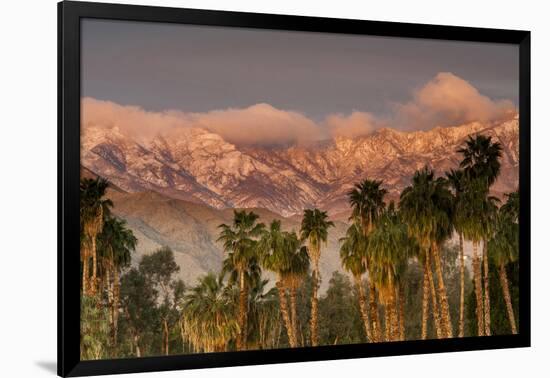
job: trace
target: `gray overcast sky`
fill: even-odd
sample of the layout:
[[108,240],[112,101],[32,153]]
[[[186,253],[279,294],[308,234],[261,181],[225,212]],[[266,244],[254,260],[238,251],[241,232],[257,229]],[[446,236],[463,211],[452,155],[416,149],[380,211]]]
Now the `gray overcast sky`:
[[82,22],[82,95],[156,111],[171,109],[198,112],[235,107],[240,108],[263,102],[284,110],[297,110],[317,120],[331,113],[347,113],[354,110],[367,111],[382,116],[388,114],[393,104],[410,100],[412,91],[419,88],[440,72],[450,72],[468,81],[483,94],[495,99],[510,99],[517,105],[519,60],[517,47],[511,45],[345,35],[197,26],[89,19]]

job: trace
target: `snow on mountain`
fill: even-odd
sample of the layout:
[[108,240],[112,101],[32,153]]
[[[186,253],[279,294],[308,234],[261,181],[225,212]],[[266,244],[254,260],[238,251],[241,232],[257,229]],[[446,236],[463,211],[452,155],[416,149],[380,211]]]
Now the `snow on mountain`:
[[515,190],[518,182],[519,130],[517,117],[504,122],[489,124],[476,122],[455,127],[435,128],[428,131],[403,132],[388,128],[380,129],[365,137],[353,139],[340,138],[311,145],[286,147],[240,147],[227,142],[220,135],[198,128],[181,128],[143,142],[122,134],[116,127],[108,128],[86,125],[82,131],[82,165],[109,180],[118,187],[128,192],[156,191],[169,197],[206,205],[219,209],[234,207],[247,208],[264,208],[285,216],[297,214],[306,208],[316,206],[329,211],[331,215],[347,216],[346,192],[357,182],[366,177],[382,180],[389,193],[389,199],[397,199],[399,193],[410,181],[414,171],[428,165],[439,174],[458,165],[460,158],[456,151],[468,136],[477,133],[489,135],[503,145],[502,174],[492,190],[498,195]]

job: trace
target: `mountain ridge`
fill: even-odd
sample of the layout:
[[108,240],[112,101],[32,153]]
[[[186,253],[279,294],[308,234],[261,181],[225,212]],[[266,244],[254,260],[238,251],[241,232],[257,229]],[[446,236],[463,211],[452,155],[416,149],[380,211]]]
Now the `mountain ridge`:
[[218,209],[238,207],[247,208],[264,208],[286,217],[299,214],[306,208],[317,207],[344,218],[348,209],[346,194],[355,183],[366,177],[382,180],[388,191],[388,199],[397,199],[400,192],[410,181],[414,171],[428,164],[438,175],[458,166],[461,157],[455,152],[468,136],[478,133],[489,135],[503,145],[502,175],[493,187],[493,194],[502,197],[503,193],[515,190],[518,182],[519,142],[519,126],[517,116],[505,121],[488,123],[474,122],[453,127],[437,127],[431,130],[406,132],[388,128],[379,129],[363,137],[352,139],[340,137],[312,144],[272,148],[257,146],[242,147],[227,142],[219,135],[201,128],[183,128],[160,135],[146,141],[139,141],[120,132],[116,126],[107,128],[96,125],[84,125],[82,136],[82,165],[110,181],[122,190],[129,192],[155,191],[169,197],[206,205]]

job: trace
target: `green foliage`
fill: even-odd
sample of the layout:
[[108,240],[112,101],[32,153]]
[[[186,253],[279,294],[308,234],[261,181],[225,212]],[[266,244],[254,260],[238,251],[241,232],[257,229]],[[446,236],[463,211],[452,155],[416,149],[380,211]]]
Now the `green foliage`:
[[236,321],[236,302],[235,298],[238,294],[231,292],[231,287],[224,286],[223,280],[211,272],[199,279],[197,286],[192,287],[183,299],[183,311],[184,331],[186,336],[192,345],[194,352],[209,352],[222,351],[226,350],[230,342],[236,337],[238,330],[238,325]]
[[364,332],[362,326],[358,304],[357,295],[347,276],[335,271],[332,276],[329,282],[329,287],[325,295],[320,300],[319,305],[320,317],[319,315],[320,344],[324,345],[347,344],[365,342]]
[[107,347],[108,341],[108,328],[107,313],[105,309],[101,307],[96,297],[82,296],[81,301],[80,342],[80,355],[82,360],[90,360],[108,358],[108,351]]
[[173,251],[167,247],[163,247],[151,254],[143,256],[139,265],[139,271],[144,276],[148,283],[158,290],[160,290],[164,300],[170,293],[170,285],[175,273],[179,272],[180,268],[175,261]]

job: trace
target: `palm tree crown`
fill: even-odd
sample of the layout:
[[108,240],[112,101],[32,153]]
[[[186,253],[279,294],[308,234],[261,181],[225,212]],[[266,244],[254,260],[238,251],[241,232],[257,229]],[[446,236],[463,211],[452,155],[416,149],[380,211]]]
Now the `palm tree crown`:
[[302,241],[308,240],[309,246],[308,251],[311,255],[311,259],[314,261],[318,260],[320,251],[321,244],[327,242],[329,227],[333,227],[334,223],[328,220],[328,216],[326,211],[322,211],[318,209],[306,209],[303,215],[300,232],[300,237]]
[[234,303],[227,288],[224,287],[222,279],[211,273],[200,278],[197,286],[193,287],[184,297],[183,301],[184,317],[184,328],[188,338],[198,351],[210,352],[223,351],[227,348],[229,342],[236,337],[238,329],[238,325],[234,317],[235,309]]
[[493,143],[490,137],[479,134],[474,137],[469,136],[464,146],[456,151],[463,155],[463,159],[460,165],[465,171],[468,176],[472,178],[485,178],[488,189],[496,180],[500,173],[501,165],[499,161],[502,155],[502,146],[497,142]]
[[355,185],[353,189],[348,192],[349,203],[352,205],[352,216],[349,218],[360,224],[365,235],[370,232],[380,213],[384,207],[384,197],[387,193],[386,189],[381,188],[382,181],[366,179]]
[[231,256],[233,263],[236,267],[245,268],[251,259],[255,257],[255,251],[254,247],[256,238],[260,237],[265,227],[263,223],[256,223],[259,217],[258,215],[252,212],[240,211],[235,210],[232,225],[221,224],[219,227],[221,230],[218,241],[223,243],[224,251],[232,252]]
[[414,173],[412,185],[404,189],[400,197],[400,212],[407,225],[408,229],[410,235],[415,236],[423,248],[428,248],[431,241],[438,241],[451,233],[452,195],[448,188],[448,183],[442,178],[435,178],[434,172],[426,167],[421,170]]

